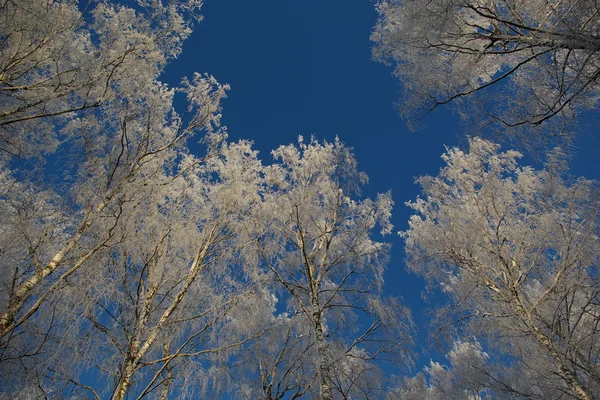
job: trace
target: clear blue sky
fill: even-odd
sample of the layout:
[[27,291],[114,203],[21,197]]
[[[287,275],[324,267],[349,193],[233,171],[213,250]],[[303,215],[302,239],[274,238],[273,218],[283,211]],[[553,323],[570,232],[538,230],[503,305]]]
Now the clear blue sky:
[[[236,0],[207,0],[203,9],[204,21],[196,25],[194,35],[186,42],[182,56],[168,67],[164,80],[176,85],[183,76],[198,72],[206,72],[216,77],[219,82],[231,84],[231,90],[223,105],[223,124],[227,126],[231,140],[252,139],[265,162],[271,160],[270,151],[280,145],[296,142],[298,135],[331,140],[337,135],[343,142],[354,148],[360,169],[369,175],[370,183],[364,192],[368,197],[391,189],[396,203],[393,220],[397,230],[406,229],[409,211],[404,202],[415,198],[420,190],[413,182],[416,176],[437,173],[442,164],[440,157],[444,150],[444,145],[453,146],[459,142],[460,130],[456,116],[448,109],[437,110],[425,120],[425,129],[415,133],[409,132],[394,106],[400,92],[399,82],[391,75],[391,67],[372,61],[370,35],[377,18],[374,1],[364,0],[266,0],[258,1]],[[421,316],[428,305],[421,300],[420,293],[425,289],[422,280],[405,272],[403,242],[396,234],[387,239],[394,246],[385,285],[387,294],[400,295],[412,310],[420,330],[418,349],[424,345],[427,333],[426,318]],[[572,173],[590,178],[598,178],[600,140],[589,136],[574,143],[580,148],[573,162]],[[429,362],[427,354],[416,365]]]

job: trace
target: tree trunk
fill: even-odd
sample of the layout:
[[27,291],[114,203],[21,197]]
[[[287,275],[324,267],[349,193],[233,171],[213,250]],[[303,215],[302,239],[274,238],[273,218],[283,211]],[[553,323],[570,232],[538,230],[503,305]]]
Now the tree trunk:
[[558,374],[563,380],[577,398],[581,400],[592,400],[595,398],[588,393],[584,386],[576,375],[572,373],[568,367],[564,363],[560,355],[554,347],[551,340],[536,325],[527,311],[518,292],[514,291],[513,295],[515,299],[513,306],[513,310],[527,327],[536,339],[546,350],[554,362],[558,370]]
[[318,359],[318,373],[320,385],[320,396],[321,400],[333,400],[332,387],[328,369],[327,360],[326,343],[323,332],[322,319],[321,311],[317,299],[313,298],[313,302],[312,306],[313,310],[312,319],[315,332],[315,337]]
[[[136,334],[130,347],[127,358],[123,367],[122,376],[118,384],[117,388],[111,400],[123,400],[128,389],[131,384],[131,379],[135,371],[136,366],[148,351],[158,337],[160,331],[186,295],[189,288],[192,284],[203,267],[203,263],[209,248],[209,240],[201,249],[198,253],[188,272],[185,282],[170,304],[166,309],[154,327],[151,328],[147,337],[142,344],[139,338],[140,334],[136,328]],[[149,311],[149,304],[147,310],[142,316],[140,323],[140,328],[145,327]]]
[[558,375],[562,378],[578,399],[583,400],[593,400],[594,398],[589,394],[587,392],[583,385],[577,376],[572,373],[564,364],[560,356],[553,346],[550,340],[540,331],[534,325],[532,329],[535,337],[547,350],[554,361],[559,370]]
[[116,390],[111,400],[123,400],[131,383],[131,379],[135,371],[135,366],[136,360],[129,356],[124,367],[123,366],[123,371]]
[[[16,316],[23,306],[32,292],[47,276],[51,274],[60,266],[64,259],[79,242],[82,238],[84,234],[92,225],[92,219],[91,214],[86,214],[85,218],[73,237],[67,241],[64,245],[42,269],[36,275],[32,276],[14,290],[11,294],[9,302],[7,306],[0,317],[0,339],[13,330]],[[93,212],[97,214],[102,211],[113,194],[109,193],[95,208]],[[99,249],[98,245],[87,254],[80,258],[81,262],[75,264],[79,266]]]
[[[167,362],[166,367],[167,375],[163,384],[160,400],[167,400],[171,383],[173,379],[173,367]],[[170,344],[166,342],[163,346],[163,357],[167,358],[170,354]]]
[[10,300],[6,308],[0,317],[0,338],[4,336],[12,330],[11,327],[17,314],[27,299],[32,290],[45,278],[53,272],[60,265],[64,258],[73,248],[77,244],[81,238],[85,229],[80,229],[73,238],[72,238],[58,251],[47,265],[36,274],[17,287],[15,291],[11,295]]

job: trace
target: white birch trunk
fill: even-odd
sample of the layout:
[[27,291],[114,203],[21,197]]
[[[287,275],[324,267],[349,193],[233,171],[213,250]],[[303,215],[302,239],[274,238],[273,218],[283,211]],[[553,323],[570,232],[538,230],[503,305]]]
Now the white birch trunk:
[[[150,333],[141,346],[139,339],[140,332],[136,332],[136,336],[133,340],[122,370],[122,375],[112,398],[112,400],[123,400],[131,383],[134,374],[137,370],[138,363],[144,356],[156,340],[162,328],[169,318],[179,305],[185,296],[189,288],[201,270],[204,265],[204,261],[209,249],[209,242],[204,245],[189,269],[187,278],[183,286],[177,294],[169,306],[163,313],[161,317],[154,327],[150,329]],[[144,324],[147,318],[147,315],[143,315],[144,321],[140,324],[140,331]]]

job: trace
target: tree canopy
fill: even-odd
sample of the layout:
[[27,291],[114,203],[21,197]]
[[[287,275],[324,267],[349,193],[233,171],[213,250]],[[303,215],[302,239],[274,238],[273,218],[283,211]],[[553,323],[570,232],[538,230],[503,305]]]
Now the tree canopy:
[[416,0],[385,0],[378,4],[380,17],[372,36],[375,58],[395,65],[395,74],[402,81],[403,95],[400,101],[402,114],[409,122],[417,122],[421,117],[442,105],[452,102],[459,103],[461,115],[475,127],[475,132],[491,127],[492,132],[562,135],[572,133],[574,121],[579,111],[596,108],[598,95],[598,57],[600,52],[598,6],[596,1],[530,0],[515,1],[495,0],[437,0],[424,2]]
[[[207,73],[193,73],[167,85],[166,66],[182,54],[183,44],[201,18],[199,0],[103,0],[86,4],[73,0],[10,0],[0,4],[0,394],[0,399],[139,399],[220,398],[263,399],[595,399],[600,391],[600,304],[598,216],[600,196],[595,182],[568,174],[568,158],[560,148],[548,150],[543,166],[521,166],[521,154],[480,138],[468,138],[468,149],[448,146],[438,175],[417,178],[423,194],[406,204],[413,214],[401,233],[408,269],[425,279],[432,299],[433,318],[426,317],[424,308],[411,311],[401,297],[388,295],[386,279],[393,231],[391,191],[365,193],[368,180],[351,148],[338,137],[332,140],[304,139],[274,147],[269,160],[261,157],[252,140],[232,140],[222,123],[221,106],[230,88]],[[405,117],[417,119],[440,105],[457,100],[479,128],[539,130],[546,134],[564,134],[579,111],[596,107],[599,8],[591,1],[388,0],[378,3],[380,18],[373,34],[376,58],[396,63],[405,93]],[[420,372],[413,373],[418,328],[437,336],[447,360],[433,360]]]
[[436,177],[423,177],[419,180],[424,196],[409,204],[417,213],[411,218],[409,229],[404,233],[409,268],[424,276],[450,296],[452,302],[441,312],[449,323],[486,341],[491,349],[515,360],[517,366],[530,377],[527,388],[514,387],[507,381],[505,390],[530,398],[562,398],[593,399],[600,389],[598,337],[599,312],[598,259],[598,193],[592,183],[582,179],[571,182],[564,179],[564,165],[559,151],[551,153],[545,168],[539,171],[516,164],[519,153],[513,151],[499,152],[499,146],[480,139],[471,139],[469,152],[450,148],[443,158],[447,164]]

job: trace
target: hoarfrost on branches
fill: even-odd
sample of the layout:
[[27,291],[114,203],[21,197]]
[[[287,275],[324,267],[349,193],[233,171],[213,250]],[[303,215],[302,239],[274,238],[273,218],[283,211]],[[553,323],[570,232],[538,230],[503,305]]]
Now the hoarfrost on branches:
[[[377,359],[407,361],[406,347],[410,342],[410,313],[395,300],[381,295],[388,245],[373,239],[372,232],[378,225],[383,235],[391,231],[390,215],[393,203],[389,193],[379,195],[375,201],[360,198],[360,189],[366,181],[366,175],[358,171],[352,151],[337,139],[332,143],[311,140],[306,143],[301,136],[297,145],[282,146],[272,152],[277,162],[265,169],[265,188],[262,194],[262,206],[255,211],[247,229],[265,268],[265,276],[274,283],[273,289],[286,299],[289,318],[278,322],[285,325],[269,337],[273,341],[259,359],[259,367],[269,366],[268,373],[261,374],[265,398],[277,398],[286,394],[299,395],[308,392],[325,399],[332,399],[335,393],[348,397],[369,398],[380,396],[382,389]],[[359,318],[371,321],[364,326],[357,323]],[[300,365],[297,360],[308,360]]]
[[551,153],[543,170],[518,166],[519,153],[513,151],[499,152],[499,146],[480,139],[471,139],[468,153],[456,148],[449,149],[443,158],[447,164],[436,177],[419,178],[424,196],[407,204],[416,212],[410,219],[409,229],[401,234],[405,237],[409,267],[443,289],[454,302],[441,314],[447,317],[445,321],[475,335],[498,353],[511,358],[531,377],[531,387],[543,390],[537,398],[563,398],[592,399],[600,387],[598,364],[599,315],[597,266],[600,252],[597,234],[598,193],[593,183],[582,179],[570,181],[565,178],[563,157],[558,149]]
[[401,101],[401,114],[414,126],[422,117],[443,104],[451,102],[459,103],[462,116],[478,131],[492,126],[493,133],[506,132],[512,134],[536,132],[545,135],[562,135],[570,133],[577,111],[596,108],[599,94],[598,71],[600,15],[597,2],[592,0],[572,1],[554,0],[550,1],[532,0],[507,1],[503,0],[437,0],[425,2],[414,0],[385,0],[378,3],[380,17],[372,35],[375,59],[395,63],[395,74],[402,82],[404,95]]

